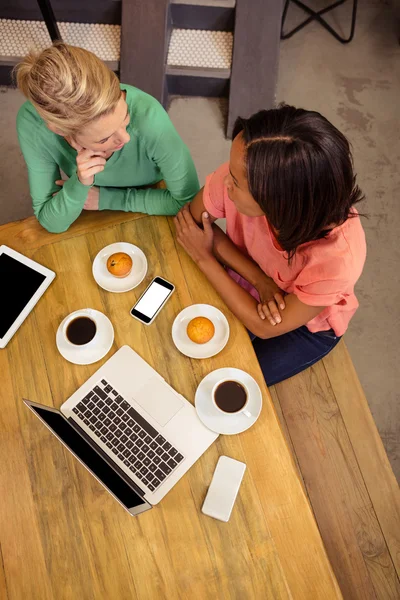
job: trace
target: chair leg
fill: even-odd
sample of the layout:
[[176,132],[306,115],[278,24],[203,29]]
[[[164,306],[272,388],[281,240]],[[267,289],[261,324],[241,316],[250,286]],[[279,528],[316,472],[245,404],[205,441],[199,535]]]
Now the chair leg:
[[62,41],[54,13],[51,5],[50,0],[37,0],[45,22],[47,28],[52,41]]
[[286,0],[283,11],[282,15],[281,28],[281,40],[282,38],[283,29],[289,5],[290,0]]
[[350,34],[348,38],[344,38],[337,33],[322,17],[320,16],[344,3],[347,0],[339,0],[319,11],[314,11],[304,4],[299,0],[292,0],[295,4],[304,10],[310,16],[296,27],[286,34],[283,33],[283,28],[288,8],[289,0],[287,0],[283,13],[281,35],[281,39],[287,39],[293,36],[297,32],[314,20],[316,20],[340,42],[343,44],[349,43],[354,37],[358,0],[353,0],[352,20],[351,21]]

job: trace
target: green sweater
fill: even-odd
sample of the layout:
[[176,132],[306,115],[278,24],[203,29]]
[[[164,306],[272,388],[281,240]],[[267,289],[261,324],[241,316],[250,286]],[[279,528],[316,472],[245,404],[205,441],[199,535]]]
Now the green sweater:
[[[127,129],[131,139],[121,150],[116,152],[108,159],[104,171],[95,175],[94,184],[100,188],[99,211],[107,209],[167,215],[175,215],[186,202],[192,199],[199,189],[198,177],[188,149],[179,136],[165,111],[155,98],[131,86],[122,84],[120,88],[126,92],[126,100],[131,119]],[[17,130],[19,141],[28,169],[30,190],[33,202],[34,213],[44,228],[53,233],[65,231],[80,216],[90,188],[82,184],[76,174],[76,152],[64,138],[50,131],[31,103],[26,101],[19,111],[17,118]],[[135,189],[158,182],[163,178],[168,189]],[[61,178],[60,169],[69,177],[61,190],[54,182]]]

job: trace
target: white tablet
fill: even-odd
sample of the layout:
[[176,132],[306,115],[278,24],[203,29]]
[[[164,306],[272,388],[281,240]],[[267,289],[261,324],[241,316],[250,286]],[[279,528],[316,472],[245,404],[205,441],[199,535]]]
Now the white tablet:
[[0,348],[4,348],[36,304],[55,277],[54,272],[4,245],[0,245],[0,285],[1,289],[0,300]]

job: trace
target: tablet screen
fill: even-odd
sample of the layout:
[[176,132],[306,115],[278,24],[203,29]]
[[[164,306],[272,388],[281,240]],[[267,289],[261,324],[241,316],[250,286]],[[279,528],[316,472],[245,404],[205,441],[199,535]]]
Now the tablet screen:
[[40,273],[3,252],[0,256],[0,280],[2,283],[2,290],[0,302],[0,339],[3,338],[14,322],[45,280],[46,276]]

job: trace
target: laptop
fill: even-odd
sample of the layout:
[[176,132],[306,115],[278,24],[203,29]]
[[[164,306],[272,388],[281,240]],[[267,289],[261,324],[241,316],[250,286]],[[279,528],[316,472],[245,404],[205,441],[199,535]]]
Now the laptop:
[[62,405],[60,410],[23,399],[25,403],[34,413],[131,515],[135,516],[151,508],[163,498],[213,442],[217,439],[218,435],[204,426],[198,417],[193,405],[177,392],[147,363],[127,345],[121,348]]

